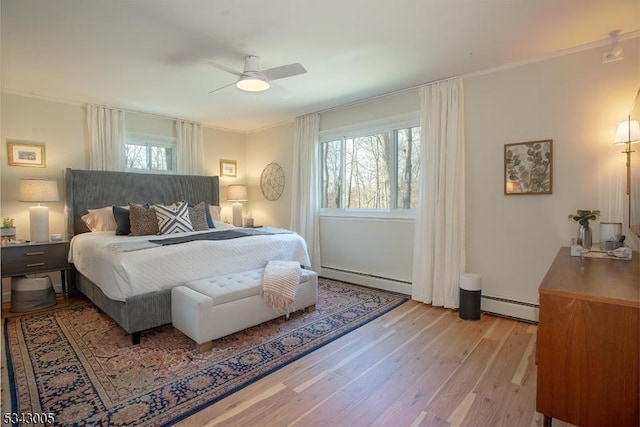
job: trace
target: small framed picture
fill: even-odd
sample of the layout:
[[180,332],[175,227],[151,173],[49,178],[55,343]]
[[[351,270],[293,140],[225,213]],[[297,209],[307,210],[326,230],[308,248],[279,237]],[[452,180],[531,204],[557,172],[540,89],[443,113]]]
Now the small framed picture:
[[7,141],[8,162],[8,166],[45,167],[45,145],[38,143],[28,143],[13,141]]
[[228,160],[220,160],[220,176],[227,177],[236,177],[237,175],[237,163],[236,161]]
[[552,194],[552,146],[553,140],[542,140],[538,141],[508,144],[504,145],[504,195],[545,194]]

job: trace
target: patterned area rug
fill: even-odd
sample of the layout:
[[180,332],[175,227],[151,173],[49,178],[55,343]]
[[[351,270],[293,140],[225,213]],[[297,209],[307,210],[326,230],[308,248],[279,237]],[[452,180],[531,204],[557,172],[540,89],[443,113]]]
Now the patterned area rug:
[[[189,415],[385,313],[407,300],[403,296],[320,278],[318,302],[315,311],[310,313],[297,312],[286,322],[283,317],[215,341],[213,350],[198,355],[194,351],[195,343],[169,325],[143,333],[140,346],[130,346],[130,337],[106,315],[98,312],[92,304],[88,303],[5,319],[5,359],[3,363],[3,399],[9,394],[4,387],[10,388],[11,412],[27,414],[52,414],[53,425],[93,426],[98,425],[169,425]],[[9,412],[9,406],[3,404],[4,413]]]

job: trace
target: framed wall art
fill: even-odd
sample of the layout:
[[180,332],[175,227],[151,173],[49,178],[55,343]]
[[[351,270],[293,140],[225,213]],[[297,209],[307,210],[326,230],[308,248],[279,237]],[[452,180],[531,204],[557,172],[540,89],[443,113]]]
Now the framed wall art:
[[552,194],[552,147],[553,139],[518,143],[505,144],[504,149],[504,195]]
[[13,141],[7,141],[8,166],[15,166],[40,167],[46,167],[45,154],[45,145],[40,143],[32,143]]
[[220,176],[225,177],[236,177],[237,175],[237,163],[236,161],[228,160],[220,160]]

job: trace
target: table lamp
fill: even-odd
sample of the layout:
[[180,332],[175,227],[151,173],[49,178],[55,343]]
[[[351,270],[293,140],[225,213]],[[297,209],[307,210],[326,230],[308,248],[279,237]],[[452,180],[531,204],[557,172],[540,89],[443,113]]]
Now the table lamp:
[[40,203],[49,202],[55,202],[59,201],[59,196],[57,184],[56,180],[44,179],[20,179],[18,201],[27,202],[37,202],[38,206],[33,206],[29,208],[30,220],[30,242],[42,242],[49,241],[49,214],[47,206],[41,206]]
[[232,209],[233,207],[233,225],[240,227],[242,226],[242,206],[241,202],[248,202],[247,189],[245,185],[229,185],[227,188],[227,201],[233,202]]

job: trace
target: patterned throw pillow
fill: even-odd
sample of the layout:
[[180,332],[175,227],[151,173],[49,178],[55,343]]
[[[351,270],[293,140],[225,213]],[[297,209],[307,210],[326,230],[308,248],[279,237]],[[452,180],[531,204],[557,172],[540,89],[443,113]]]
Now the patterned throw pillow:
[[160,234],[171,234],[175,233],[193,231],[193,227],[189,215],[188,204],[185,202],[179,202],[175,209],[161,205],[155,205],[156,215]]
[[151,235],[157,235],[159,231],[157,216],[154,207],[147,207],[131,204],[130,207],[130,216],[131,234],[132,236]]
[[209,226],[207,222],[206,213],[207,208],[205,202],[201,202],[194,206],[188,208],[189,216],[194,232],[195,231],[209,230]]

